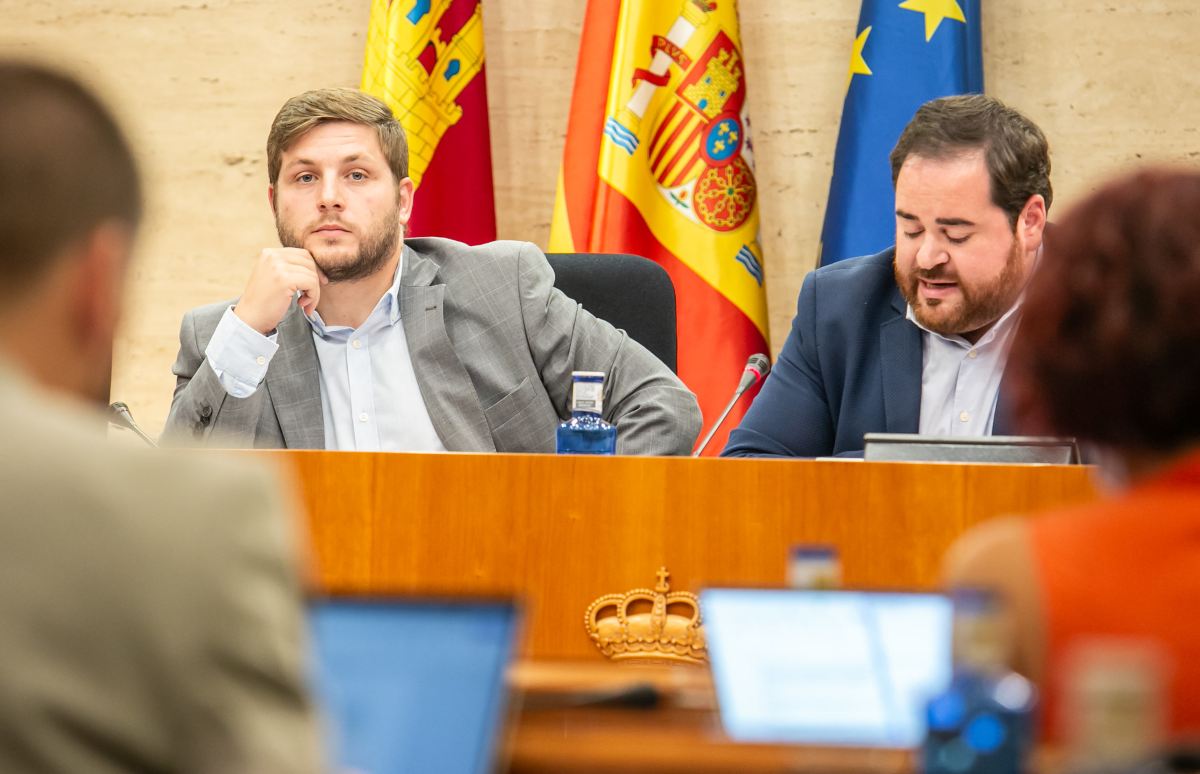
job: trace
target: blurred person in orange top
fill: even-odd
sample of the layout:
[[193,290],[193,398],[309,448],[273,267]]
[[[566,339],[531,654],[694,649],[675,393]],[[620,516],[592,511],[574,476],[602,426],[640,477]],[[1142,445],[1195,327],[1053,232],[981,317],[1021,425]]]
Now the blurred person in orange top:
[[1011,644],[1015,667],[1031,676],[1043,689],[1043,716],[1050,742],[1063,739],[1063,682],[1072,648],[1098,638],[1150,642],[1166,658],[1166,729],[1174,736],[1200,732],[1200,524],[1200,216],[1200,172],[1151,170],[1123,176],[1082,201],[1056,226],[1027,294],[1020,331],[1010,358],[1018,411],[1029,431],[1078,437],[1097,449],[1101,475],[1110,490],[1108,499],[1031,519],[1001,519],[982,524],[962,537],[946,558],[946,579],[950,584],[992,587],[1002,593],[1015,617]]

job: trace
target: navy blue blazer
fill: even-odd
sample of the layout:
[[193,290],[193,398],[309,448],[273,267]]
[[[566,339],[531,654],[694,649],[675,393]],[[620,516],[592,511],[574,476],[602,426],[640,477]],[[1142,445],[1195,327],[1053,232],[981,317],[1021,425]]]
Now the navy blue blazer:
[[[721,456],[774,456],[805,457],[861,454],[865,432],[916,433],[919,427],[922,372],[922,338],[920,329],[906,318],[906,304],[893,276],[894,247],[876,255],[842,261],[809,273],[803,282],[792,330],[768,378],[739,426],[732,432]],[[993,427],[994,434],[1007,434],[1009,422],[1002,384]]]

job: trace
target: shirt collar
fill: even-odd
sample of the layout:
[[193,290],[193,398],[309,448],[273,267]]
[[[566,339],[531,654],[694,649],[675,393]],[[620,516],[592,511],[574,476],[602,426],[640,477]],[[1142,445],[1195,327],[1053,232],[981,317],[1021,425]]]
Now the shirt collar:
[[[397,264],[392,284],[380,299],[368,319],[374,318],[382,312],[387,313],[389,325],[395,325],[400,317],[399,287],[403,273],[407,248],[402,246],[400,259]],[[327,326],[321,318],[315,308],[311,315],[305,317],[316,334],[323,338],[327,337],[330,331],[345,329],[345,326]]]

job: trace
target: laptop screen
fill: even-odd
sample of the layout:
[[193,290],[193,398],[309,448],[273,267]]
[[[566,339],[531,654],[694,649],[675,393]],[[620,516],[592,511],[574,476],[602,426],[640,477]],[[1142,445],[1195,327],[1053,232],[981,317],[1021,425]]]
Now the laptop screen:
[[925,732],[924,709],[928,699],[948,686],[951,673],[951,600],[936,594],[840,591],[710,589],[701,594],[704,625],[723,727],[731,738],[741,741],[912,748],[920,743]]
[[496,741],[506,707],[505,670],[513,651],[517,620],[515,605],[507,602],[460,602],[383,599],[321,599],[310,604],[310,618],[316,661],[316,689],[329,725],[327,739],[335,769],[385,774],[435,771],[453,774],[491,771],[494,760]]

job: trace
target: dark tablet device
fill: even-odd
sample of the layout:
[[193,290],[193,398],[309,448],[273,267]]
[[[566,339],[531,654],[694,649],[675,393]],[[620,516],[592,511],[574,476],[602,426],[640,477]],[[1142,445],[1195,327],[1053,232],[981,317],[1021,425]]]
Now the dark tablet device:
[[444,772],[448,774],[475,774],[494,770],[499,732],[503,727],[508,705],[505,672],[513,654],[518,622],[517,607],[510,601],[390,598],[320,598],[310,603],[309,616],[315,654],[315,681],[319,700],[325,716],[331,771],[357,771],[385,774],[408,772]]
[[1080,455],[1076,439],[1070,438],[1019,436],[946,437],[910,434],[867,433],[864,437],[864,459],[871,461],[897,461],[1064,465],[1080,463]]

